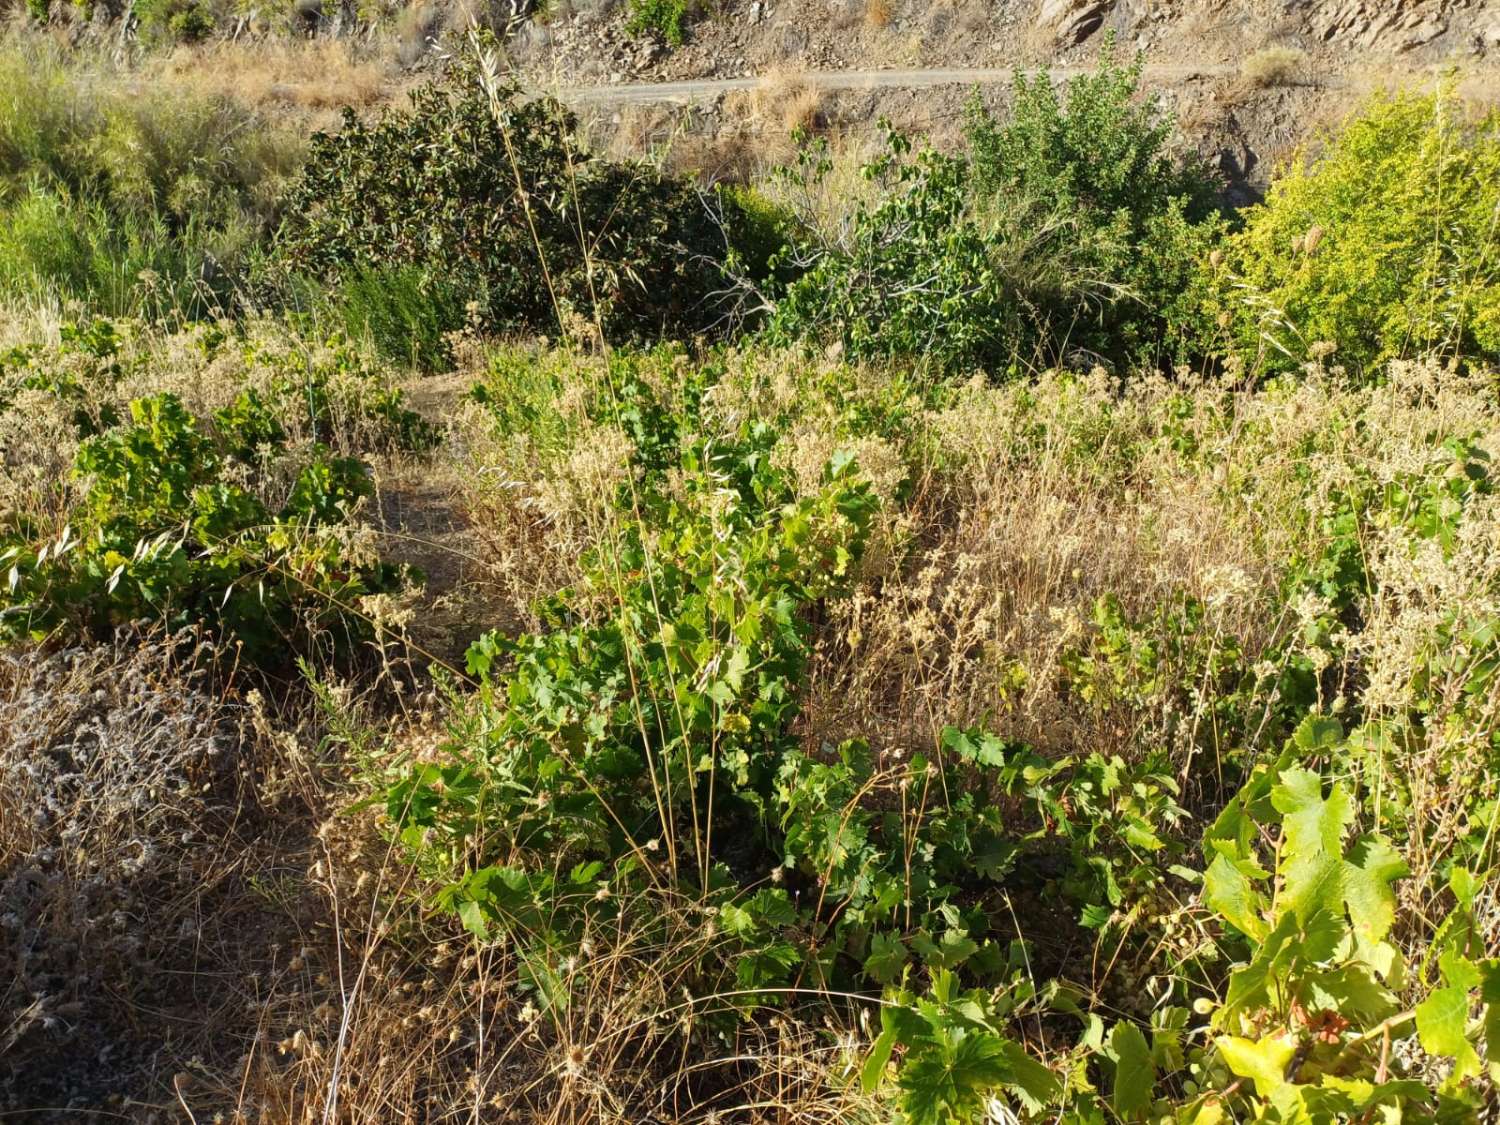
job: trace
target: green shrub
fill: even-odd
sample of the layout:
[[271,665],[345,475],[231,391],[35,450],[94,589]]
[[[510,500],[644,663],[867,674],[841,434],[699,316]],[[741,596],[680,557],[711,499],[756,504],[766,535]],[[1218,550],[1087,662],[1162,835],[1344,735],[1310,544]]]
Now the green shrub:
[[672,46],[682,46],[686,40],[686,27],[692,11],[692,0],[630,0],[627,28],[633,34],[655,33]]
[[415,94],[410,110],[389,111],[369,124],[347,114],[340,133],[315,136],[303,177],[291,196],[280,240],[281,260],[292,269],[335,284],[366,271],[407,278],[441,278],[445,291],[471,294],[481,323],[492,331],[571,332],[597,317],[611,339],[703,330],[720,317],[712,296],[722,285],[718,263],[724,255],[723,236],[693,188],[645,166],[607,163],[577,149],[573,115],[549,99],[522,100],[510,90],[491,103],[472,68],[462,68],[446,85],[432,84]]
[[296,166],[301,141],[233,102],[163,88],[145,99],[118,87],[110,78],[87,77],[39,44],[0,48],[0,177],[0,292],[30,300],[41,294],[84,301],[96,312],[200,315],[234,304],[245,267],[276,218],[282,179]]
[[136,0],[132,9],[142,37],[149,41],[174,42],[194,42],[207,37],[214,30],[214,18],[207,6],[198,0]]
[[[1451,886],[1455,909],[1436,931],[1419,976],[1416,1005],[1403,1009],[1393,988],[1409,987],[1403,954],[1391,937],[1398,910],[1394,886],[1406,868],[1387,840],[1355,830],[1355,803],[1347,787],[1296,765],[1291,747],[1281,761],[1260,771],[1207,833],[1203,898],[1232,957],[1222,997],[1200,996],[1191,1007],[1158,1004],[1146,1026],[1123,1018],[1109,1027],[1092,1011],[1078,1046],[1062,1059],[1064,1073],[1040,1063],[1006,1027],[1022,1028],[1041,1012],[1078,1011],[1072,998],[1039,990],[1018,965],[1007,988],[962,990],[957,973],[937,970],[927,991],[891,989],[881,1010],[881,1029],[861,1075],[867,1089],[879,1089],[891,1069],[905,1122],[938,1125],[996,1118],[997,1103],[1010,1117],[1085,1122],[1156,1120],[1203,1123],[1230,1120],[1296,1120],[1325,1125],[1389,1116],[1422,1121],[1471,1120],[1483,1101],[1479,1047],[1499,1049],[1500,961],[1488,955],[1477,910],[1482,882],[1466,869],[1455,870]],[[1391,1051],[1392,1040],[1413,1032],[1430,1059],[1449,1063],[1445,1077],[1410,1077]],[[898,1069],[888,1066],[897,1045],[905,1049]]]
[[1217,341],[1260,371],[1287,371],[1334,348],[1337,360],[1356,372],[1372,372],[1389,358],[1431,352],[1491,361],[1500,356],[1500,192],[1500,114],[1469,125],[1457,100],[1444,92],[1430,97],[1406,94],[1379,98],[1332,137],[1322,155],[1297,159],[1274,180],[1264,203],[1247,211],[1243,230],[1225,242],[1224,254],[1206,267],[1213,290],[1207,308],[1225,329]]
[[85,440],[74,463],[87,488],[60,528],[38,525],[27,513],[11,512],[0,518],[0,561],[10,576],[0,591],[0,636],[12,638],[60,633],[101,636],[140,620],[161,622],[172,628],[200,624],[239,644],[253,662],[284,662],[287,646],[304,649],[309,635],[328,635],[341,651],[370,632],[357,607],[362,596],[400,589],[408,576],[400,567],[348,558],[343,528],[358,503],[372,494],[365,467],[353,459],[331,457],[319,446],[298,473],[281,510],[272,513],[227,471],[249,444],[277,440],[264,421],[250,429],[244,406],[220,416],[221,433],[207,432],[174,395],[132,401],[129,423]]
[[334,294],[348,334],[357,338],[367,336],[381,356],[424,370],[437,370],[450,359],[446,335],[465,326],[468,301],[476,296],[450,281],[416,266],[385,268],[359,268],[348,273]]
[[[481,682],[478,707],[457,719],[444,758],[405,770],[386,789],[385,802],[415,860],[443,881],[436,900],[483,938],[504,932],[533,964],[553,963],[599,925],[651,925],[661,883],[639,863],[660,863],[669,886],[714,903],[729,944],[696,956],[690,975],[707,990],[732,984],[744,993],[732,1006],[752,1008],[795,978],[832,987],[877,987],[922,970],[958,969],[995,982],[1009,972],[1003,929],[993,924],[1005,880],[1028,861],[1062,864],[1061,891],[1085,925],[1101,926],[1113,909],[1131,910],[1160,889],[1174,845],[1165,837],[1181,814],[1159,760],[1130,765],[1097,755],[1051,762],[981,730],[948,730],[933,751],[890,760],[857,739],[810,750],[795,730],[819,605],[849,591],[878,502],[847,456],[835,455],[816,488],[799,487],[774,451],[782,424],[734,413],[725,431],[712,429],[731,369],[709,367],[682,374],[635,357],[616,359],[587,408],[630,437],[633,472],[618,488],[619,530],[584,561],[584,579],[538,606],[542,631],[513,638],[488,635],[470,648],[469,669]],[[566,452],[575,426],[559,415],[562,388],[523,371],[485,383],[475,396],[544,461]],[[884,411],[834,371],[824,387],[847,435],[892,434],[910,423],[900,408]],[[566,1003],[565,988],[537,985],[545,1003]],[[908,799],[921,802],[917,822],[891,812]],[[778,886],[757,885],[767,871]]]
[[[1211,182],[1195,161],[1173,158],[1167,149],[1172,126],[1155,99],[1139,100],[1140,62],[1123,68],[1106,51],[1097,74],[1075,78],[1060,99],[1047,76],[1017,77],[1014,108],[1006,122],[996,122],[977,99],[969,107],[967,159],[923,151],[912,156],[908,140],[891,133],[889,151],[861,171],[886,189],[873,204],[857,203],[838,241],[809,241],[807,232],[794,232],[794,248],[783,257],[810,267],[786,289],[772,320],[772,338],[822,337],[837,340],[852,358],[919,356],[945,371],[980,365],[997,374],[1029,362],[1048,364],[1076,352],[1089,361],[1158,363],[1182,358],[1181,326],[1196,315],[1200,298],[1191,297],[1197,266],[1218,226]],[[792,177],[808,184],[832,168],[816,148],[804,153]]]
[[1095,73],[1072,78],[1061,97],[1047,74],[1017,75],[1007,118],[998,122],[976,97],[969,105],[967,128],[974,191],[981,214],[994,223],[1006,244],[1025,248],[1010,272],[1042,337],[1119,360],[1176,358],[1177,342],[1165,337],[1190,314],[1188,297],[1198,266],[1217,228],[1217,185],[1197,155],[1173,152],[1174,121],[1155,94],[1141,95],[1142,58],[1121,66],[1107,44]]
[[[907,161],[908,141],[893,132],[890,153],[864,167],[866,177],[883,181],[886,191],[873,208],[859,202],[850,221],[855,233],[846,246],[796,251],[815,264],[790,285],[778,303],[769,328],[771,340],[782,343],[799,337],[834,338],[852,360],[916,356],[944,371],[985,363],[1004,369],[1021,343],[1021,317],[995,254],[997,248],[969,215],[966,163],[928,150]],[[812,177],[827,169],[815,150],[803,154],[800,172]]]

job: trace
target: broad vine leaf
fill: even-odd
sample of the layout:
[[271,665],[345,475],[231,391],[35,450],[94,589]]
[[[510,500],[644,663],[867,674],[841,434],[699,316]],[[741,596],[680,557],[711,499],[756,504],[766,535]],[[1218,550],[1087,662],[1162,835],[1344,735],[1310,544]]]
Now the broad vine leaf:
[[1395,995],[1378,982],[1367,967],[1357,964],[1346,964],[1329,970],[1311,974],[1301,992],[1304,1006],[1313,1011],[1323,1010],[1336,1012],[1363,1026],[1372,1026],[1396,1012],[1398,1003]]
[[960,1028],[947,1028],[936,1042],[912,1051],[901,1069],[898,1081],[904,1092],[902,1107],[911,1125],[946,1125],[950,1119],[968,1120],[977,1117],[985,1095],[1003,1086],[1011,1076],[1011,1069],[1000,1037],[984,1032]]
[[1115,1063],[1110,1102],[1114,1112],[1123,1119],[1141,1116],[1150,1108],[1156,1077],[1155,1066],[1149,1045],[1144,1035],[1136,1025],[1127,1021],[1121,1021],[1115,1025],[1110,1036],[1106,1054]]
[[1290,1036],[1270,1036],[1257,1040],[1233,1036],[1224,1036],[1215,1040],[1220,1054],[1231,1071],[1239,1077],[1250,1079],[1255,1085],[1258,1094],[1264,1098],[1269,1097],[1285,1083],[1285,1072],[1295,1050],[1295,1044]]
[[1263,896],[1255,889],[1242,865],[1235,863],[1223,854],[1218,854],[1203,875],[1204,898],[1208,906],[1247,936],[1258,941],[1264,939],[1268,928],[1262,916],[1264,905]]
[[1062,1093],[1061,1083],[1051,1069],[1031,1056],[1020,1043],[1004,1039],[1001,1050],[1010,1064],[1011,1072],[1008,1087],[1032,1114],[1043,1114],[1050,1107],[1056,1104]]
[[1327,798],[1323,797],[1321,776],[1298,766],[1282,771],[1281,782],[1272,792],[1272,804],[1283,816],[1283,859],[1281,867],[1289,907],[1304,921],[1320,908],[1335,912],[1341,911],[1342,836],[1354,817],[1348,793],[1336,783]]
[[458,907],[458,915],[465,928],[478,939],[482,942],[489,942],[490,934],[482,905],[473,899],[467,899],[459,902]]
[[1391,884],[1408,873],[1407,865],[1390,843],[1379,837],[1362,837],[1349,852],[1343,871],[1344,897],[1356,936],[1363,951],[1382,941],[1388,933],[1395,918],[1396,900]]
[[1466,1036],[1471,992],[1481,984],[1481,972],[1468,959],[1452,950],[1442,954],[1440,962],[1446,985],[1434,991],[1416,1009],[1416,1022],[1421,1045],[1426,1052],[1452,1058],[1455,1064],[1453,1076],[1457,1080],[1477,1074],[1480,1069],[1480,1059]]
[[1342,726],[1338,720],[1319,715],[1309,714],[1299,725],[1292,737],[1292,743],[1303,755],[1313,755],[1330,752],[1338,748],[1345,738]]
[[882,985],[891,984],[899,978],[908,960],[908,951],[899,938],[877,932],[871,938],[870,952],[864,963],[864,970],[871,979]]

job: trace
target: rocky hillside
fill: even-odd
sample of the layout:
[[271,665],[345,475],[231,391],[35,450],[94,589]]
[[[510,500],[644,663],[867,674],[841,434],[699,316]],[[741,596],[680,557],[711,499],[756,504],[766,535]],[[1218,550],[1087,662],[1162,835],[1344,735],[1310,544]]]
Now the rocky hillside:
[[[1088,66],[1108,39],[1146,57],[1148,82],[1176,109],[1184,135],[1216,162],[1241,198],[1254,198],[1276,161],[1339,120],[1372,89],[1457,70],[1471,99],[1492,102],[1500,91],[1500,6],[1475,0],[883,0],[721,0],[689,10],[680,46],[658,34],[630,29],[638,0],[557,0],[511,25],[507,41],[511,64],[529,83],[556,88],[601,107],[600,124],[624,150],[672,145],[683,160],[713,175],[757,158],[751,150],[801,124],[849,134],[884,117],[939,137],[951,132],[975,83],[995,102],[1005,99],[1010,68]],[[640,109],[641,91],[624,98],[612,88],[645,83],[682,83],[660,93],[655,109]],[[722,84],[747,79],[760,83],[750,98]]]
[[1237,67],[1245,57],[1268,47],[1288,47],[1307,53],[1310,77],[1360,68],[1419,67],[1448,62],[1494,63],[1500,59],[1500,7],[1477,0],[1026,0],[812,0],[726,0],[708,5],[689,19],[686,43],[673,50],[655,36],[629,34],[627,9],[608,0],[559,0],[517,28],[513,45],[516,62],[529,71],[580,83],[626,79],[720,77],[762,73],[769,68],[975,67],[1077,62],[1089,59],[1106,33],[1149,53],[1152,63]]

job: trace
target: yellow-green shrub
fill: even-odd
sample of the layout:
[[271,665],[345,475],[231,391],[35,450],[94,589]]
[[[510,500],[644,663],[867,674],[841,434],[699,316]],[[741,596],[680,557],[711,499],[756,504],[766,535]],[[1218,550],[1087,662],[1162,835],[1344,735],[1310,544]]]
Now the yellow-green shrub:
[[1265,202],[1247,212],[1245,225],[1211,261],[1210,311],[1226,335],[1229,350],[1269,370],[1288,369],[1334,344],[1338,360],[1354,370],[1367,370],[1390,358],[1429,352],[1485,358],[1500,356],[1500,114],[1475,123],[1465,121],[1461,104],[1447,91],[1427,96],[1406,94],[1379,97],[1348,123],[1318,158],[1299,157],[1272,185]]

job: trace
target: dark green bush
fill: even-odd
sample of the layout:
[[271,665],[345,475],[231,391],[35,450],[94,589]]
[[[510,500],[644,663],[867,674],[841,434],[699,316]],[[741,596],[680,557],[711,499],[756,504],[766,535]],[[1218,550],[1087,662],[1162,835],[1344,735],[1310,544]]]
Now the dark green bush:
[[[723,234],[694,188],[646,166],[600,161],[577,148],[573,115],[550,99],[522,100],[513,89],[491,102],[476,75],[463,67],[455,78],[419,90],[410,109],[390,111],[368,124],[347,113],[340,132],[315,136],[302,179],[291,195],[280,241],[280,259],[291,269],[334,285],[374,274],[428,290],[440,278],[443,293],[468,293],[480,323],[489,330],[547,332],[597,319],[611,339],[697,332],[712,327],[721,316],[712,295],[722,287]],[[402,294],[385,305],[405,308],[411,302]]]

